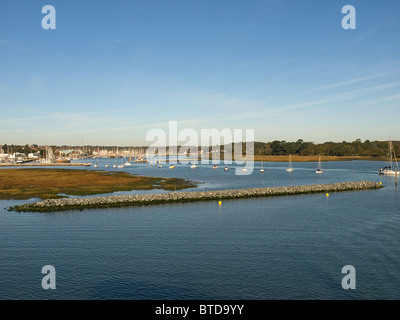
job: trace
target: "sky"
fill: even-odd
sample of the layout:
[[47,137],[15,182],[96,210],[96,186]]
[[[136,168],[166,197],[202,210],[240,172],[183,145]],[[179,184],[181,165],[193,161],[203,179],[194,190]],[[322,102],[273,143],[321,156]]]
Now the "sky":
[[[0,0],[0,144],[113,145],[150,145],[145,136],[151,129],[160,129],[168,133],[169,121],[178,121],[178,130],[190,128],[198,132],[202,129],[253,129],[255,141],[266,142],[276,140],[296,141],[300,139],[317,143],[328,141],[400,140],[400,0],[373,1],[369,0],[159,0],[46,0]],[[42,7],[50,4],[56,9],[56,29],[42,29]],[[342,7],[352,4],[356,11],[356,29],[344,29]]]

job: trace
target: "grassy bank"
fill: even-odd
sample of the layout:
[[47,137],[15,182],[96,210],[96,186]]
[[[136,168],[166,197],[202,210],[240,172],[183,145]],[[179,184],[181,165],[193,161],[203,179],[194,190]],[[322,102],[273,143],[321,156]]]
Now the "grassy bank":
[[[321,155],[321,161],[325,162],[328,161],[351,161],[356,160],[377,161],[386,161],[386,157],[379,157],[357,156],[325,156]],[[289,162],[289,155],[277,156],[273,155],[266,156],[262,156],[256,155],[254,157],[254,161],[278,162]],[[319,162],[319,155],[307,156],[292,155],[291,158],[292,162]]]
[[[387,161],[387,157],[381,156],[377,157],[365,156],[327,156],[321,155],[321,162],[332,161],[352,161],[356,160],[371,161]],[[289,162],[289,155],[255,155],[253,161],[277,162]],[[291,158],[292,162],[319,162],[319,155],[306,156],[292,155]],[[224,158],[222,154],[219,158],[222,162]],[[244,158],[236,158],[237,161],[242,161]],[[198,161],[200,161],[203,159],[199,156]],[[247,158],[247,162],[251,160],[250,158]],[[207,158],[211,161],[213,158]]]
[[175,178],[144,177],[122,172],[111,172],[87,170],[59,169],[5,169],[0,171],[0,200],[13,199],[28,199],[33,198],[48,199],[63,198],[61,194],[81,196],[108,193],[119,191],[144,190],[160,189],[165,190],[180,190],[197,186],[194,182]]

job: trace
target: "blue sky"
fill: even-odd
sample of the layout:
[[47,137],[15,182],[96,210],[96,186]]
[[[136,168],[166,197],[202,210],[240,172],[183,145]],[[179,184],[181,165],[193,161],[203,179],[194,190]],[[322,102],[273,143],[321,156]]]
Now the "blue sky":
[[[133,145],[146,145],[146,133],[153,128],[168,129],[168,121],[178,121],[178,129],[255,129],[255,141],[295,140],[300,139],[313,142],[336,141],[400,139],[400,2],[395,0],[372,1],[362,0],[253,0],[249,1],[227,0],[137,0],[121,1],[1,0],[0,6],[0,144]],[[356,8],[357,30],[344,30],[341,25],[343,6],[350,4]],[[49,4],[56,8],[56,30],[42,30],[42,7]]]

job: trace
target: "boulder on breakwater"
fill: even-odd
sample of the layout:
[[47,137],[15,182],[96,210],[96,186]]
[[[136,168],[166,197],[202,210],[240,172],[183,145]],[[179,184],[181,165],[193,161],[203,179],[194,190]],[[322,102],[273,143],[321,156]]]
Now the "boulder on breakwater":
[[144,194],[82,198],[72,198],[50,199],[34,203],[21,205],[7,208],[9,211],[24,212],[44,212],[74,210],[93,209],[117,207],[140,206],[155,204],[216,200],[249,198],[254,197],[283,196],[306,194],[348,191],[357,191],[383,188],[378,182],[362,181],[357,182],[347,182],[324,184],[277,187],[238,189],[222,190],[200,191],[175,192],[159,194]]

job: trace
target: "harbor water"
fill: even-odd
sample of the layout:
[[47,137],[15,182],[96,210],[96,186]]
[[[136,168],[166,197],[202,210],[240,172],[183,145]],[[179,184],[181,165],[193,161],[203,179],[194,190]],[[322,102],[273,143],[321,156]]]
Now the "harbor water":
[[[255,163],[256,167],[251,175],[235,175],[233,164],[226,173],[222,165],[215,171],[211,165],[199,165],[195,170],[188,165],[177,164],[175,169],[160,168],[143,163],[122,168],[104,167],[108,160],[101,159],[98,167],[74,167],[73,170],[122,170],[139,175],[184,178],[199,182],[198,190],[210,190],[316,184],[364,180],[382,182],[384,188],[376,190],[281,197],[217,201],[49,213],[19,213],[0,210],[0,299],[123,299],[132,300],[155,299],[241,299],[256,300],[293,299],[400,299],[400,249],[399,245],[400,215],[400,196],[393,177],[379,176],[377,171],[385,163],[368,161],[328,162],[322,164],[324,174],[315,174],[317,163],[293,163],[294,173],[286,173],[287,163],[262,163],[266,173],[260,174],[261,163]],[[41,283],[44,276],[41,272],[44,265],[53,265],[56,271],[56,290],[43,290]],[[342,268],[347,265],[355,266],[356,274],[356,289],[347,291],[342,286]],[[32,199],[27,201],[0,201],[1,209],[36,200]],[[161,192],[157,191],[115,192],[119,194]]]

